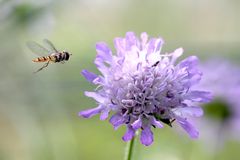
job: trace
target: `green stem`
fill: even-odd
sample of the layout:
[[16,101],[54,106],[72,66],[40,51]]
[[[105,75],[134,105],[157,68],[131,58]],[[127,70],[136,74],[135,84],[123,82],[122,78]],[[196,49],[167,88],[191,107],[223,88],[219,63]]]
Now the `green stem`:
[[131,160],[132,158],[134,145],[135,137],[135,135],[130,142],[129,141],[126,147],[125,156],[125,160]]

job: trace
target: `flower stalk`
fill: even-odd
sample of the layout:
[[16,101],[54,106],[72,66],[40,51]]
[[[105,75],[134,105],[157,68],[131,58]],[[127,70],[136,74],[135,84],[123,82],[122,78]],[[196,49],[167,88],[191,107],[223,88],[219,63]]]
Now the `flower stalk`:
[[125,159],[123,160],[132,160],[134,147],[135,145],[135,137],[133,137],[127,144],[125,150]]

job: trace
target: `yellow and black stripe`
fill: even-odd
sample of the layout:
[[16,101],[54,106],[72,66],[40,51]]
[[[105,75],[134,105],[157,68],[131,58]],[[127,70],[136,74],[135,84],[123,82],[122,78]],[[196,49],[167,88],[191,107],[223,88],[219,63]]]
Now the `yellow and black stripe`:
[[42,62],[53,61],[54,62],[55,61],[55,57],[53,56],[42,56],[44,57],[39,57],[35,59],[31,60],[34,62]]
[[49,56],[38,57],[38,58],[31,60],[34,62],[46,62],[50,61],[56,63],[56,62],[67,61],[69,60],[70,54],[67,52],[61,52],[63,53],[59,53],[53,54]]

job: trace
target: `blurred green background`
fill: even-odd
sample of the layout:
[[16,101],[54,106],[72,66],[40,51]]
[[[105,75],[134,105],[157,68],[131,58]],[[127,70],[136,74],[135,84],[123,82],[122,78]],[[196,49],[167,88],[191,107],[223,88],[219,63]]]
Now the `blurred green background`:
[[[80,74],[82,68],[98,73],[93,62],[96,54],[94,45],[99,41],[106,41],[113,49],[113,38],[119,36],[123,37],[127,31],[133,31],[137,33],[146,32],[152,37],[162,36],[166,42],[162,52],[171,51],[182,46],[185,50],[184,57],[194,54],[198,56],[203,60],[215,55],[220,55],[239,63],[240,37],[240,0],[203,0],[199,1],[189,0],[130,0],[121,0],[117,1],[109,0],[45,0],[41,1],[33,0],[0,0],[0,114],[0,160],[104,160],[109,159],[122,160],[124,155],[124,148],[126,143],[120,140],[126,129],[122,127],[116,132],[107,121],[101,122],[98,116],[90,119],[84,119],[77,116],[80,110],[95,107],[95,102],[91,99],[87,98],[82,94],[86,90],[93,90],[94,86],[89,84]],[[228,141],[219,149],[210,149],[198,140],[191,140],[185,133],[179,134],[173,128],[166,127],[162,129],[155,129],[154,134],[155,140],[153,146],[145,147],[138,142],[134,154],[134,160],[189,160],[216,159],[220,160],[231,159],[238,159],[239,155],[240,142]],[[66,50],[73,54],[69,61],[63,65],[59,64],[50,65],[47,69],[35,74],[31,74],[41,66],[30,61],[37,56],[32,54],[25,45],[26,41],[31,40],[41,43],[44,38],[50,39],[59,50]]]

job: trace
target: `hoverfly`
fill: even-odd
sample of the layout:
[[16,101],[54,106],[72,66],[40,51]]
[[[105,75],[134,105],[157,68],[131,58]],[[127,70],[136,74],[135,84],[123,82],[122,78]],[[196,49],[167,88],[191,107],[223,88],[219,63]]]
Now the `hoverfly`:
[[70,55],[72,55],[65,51],[59,52],[55,47],[52,42],[46,39],[44,39],[43,42],[46,46],[46,48],[42,46],[35,42],[31,41],[27,42],[27,45],[30,50],[34,53],[40,56],[41,57],[36,58],[31,61],[36,62],[46,62],[43,66],[33,73],[36,73],[40,71],[48,66],[50,62],[55,63],[59,62],[64,63],[64,62],[69,60]]
[[172,123],[177,119],[173,118],[162,118],[160,115],[154,114],[154,117],[158,120],[168,125],[168,126],[172,127]]

